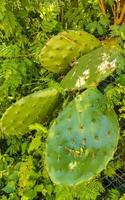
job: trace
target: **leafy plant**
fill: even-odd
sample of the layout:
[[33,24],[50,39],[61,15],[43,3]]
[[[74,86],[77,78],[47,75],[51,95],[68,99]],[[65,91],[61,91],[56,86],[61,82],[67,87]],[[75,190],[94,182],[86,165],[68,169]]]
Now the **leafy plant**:
[[[63,76],[50,73],[40,66],[39,55],[41,49],[52,36],[60,32],[69,29],[84,31],[91,33],[98,37],[102,40],[110,36],[120,37],[121,41],[120,45],[124,51],[124,17],[121,23],[115,23],[113,10],[120,2],[105,0],[104,4],[107,12],[103,13],[97,1],[87,0],[80,1],[76,0],[53,0],[32,1],[16,0],[1,0],[0,7],[0,41],[2,45],[0,45],[0,116],[2,116],[6,109],[21,98],[32,93],[49,87],[53,87],[62,92],[63,91],[63,99],[64,103],[62,107],[57,109],[52,116],[53,121],[57,115],[67,104],[71,100],[82,91],[70,91],[65,93],[58,83],[62,80]],[[33,199],[36,200],[40,199],[47,200],[64,199],[95,200],[104,198],[108,192],[108,198],[120,199],[122,191],[117,189],[117,184],[114,192],[115,183],[112,184],[113,179],[120,176],[118,173],[118,168],[124,174],[125,137],[124,126],[124,111],[125,100],[124,89],[125,60],[124,56],[119,60],[119,66],[117,70],[101,83],[97,86],[110,100],[107,107],[110,107],[113,103],[120,123],[121,134],[118,147],[113,159],[108,165],[106,169],[100,176],[100,178],[93,179],[87,184],[82,183],[75,188],[60,186],[55,186],[51,181],[46,170],[45,158],[46,148],[46,140],[48,136],[48,131],[40,124],[32,124],[29,128],[29,132],[21,137],[9,136],[5,138],[2,133],[0,140],[0,199],[5,200]],[[120,19],[121,12],[124,7],[122,5],[116,19]],[[110,179],[111,184],[109,189],[106,178]],[[23,187],[20,186],[23,182]]]
[[[77,185],[83,181],[87,181],[98,174],[102,170],[106,167],[106,165],[112,157],[117,145],[119,136],[119,128],[117,120],[113,110],[108,108],[108,104],[96,89],[89,89],[71,103],[59,116],[55,122],[57,124],[51,128],[47,144],[47,166],[50,177],[56,184],[71,185]],[[49,89],[44,92],[38,92],[23,98],[6,111],[1,120],[1,129],[3,133],[7,135],[16,134],[18,135],[27,132],[28,125],[45,118],[49,110],[54,110],[54,108],[51,109],[51,105],[55,104],[55,97],[57,99],[58,92],[55,89],[55,95],[53,100],[54,89],[52,90],[51,95]],[[72,61],[75,55],[71,56],[67,50],[67,39],[69,44],[80,46],[78,52],[82,53],[91,50],[100,44],[98,40],[85,32],[80,32],[70,31],[61,33],[47,44],[42,50],[40,57],[44,67],[55,73],[60,73],[64,71],[63,66],[65,66],[61,57],[55,58],[53,52],[57,47],[54,47],[54,40],[58,43],[58,52],[64,52],[65,58],[67,60],[68,66]],[[95,67],[99,72],[98,83],[102,78],[102,74],[107,74],[108,68],[110,68],[110,72],[108,74],[112,72],[111,68],[116,66],[115,61],[113,56],[113,61],[106,60],[107,55],[111,60],[112,54],[108,54],[104,44],[104,53],[103,48],[98,50],[102,53],[102,60],[95,62]],[[80,78],[87,82],[89,78],[90,83],[86,86],[91,88],[91,86],[98,82],[91,77],[88,73],[86,79],[83,77]],[[120,53],[120,49],[115,42],[111,40],[106,47],[107,48],[111,42],[114,51],[114,45],[117,52]],[[72,75],[66,80],[70,81],[75,74],[79,77],[78,71],[76,68]],[[90,71],[90,67],[87,62],[81,64],[89,67],[80,73],[83,74],[87,71]],[[90,54],[85,61],[93,60],[93,55],[94,54]],[[94,133],[87,129],[89,126],[88,121],[93,128]],[[52,58],[54,61],[55,69],[51,64]],[[43,112],[43,106],[45,107],[48,111]],[[109,141],[109,145],[105,147],[107,140]],[[97,50],[94,55],[94,56],[98,56],[98,52]],[[105,135],[98,135],[97,132],[103,133]],[[88,105],[86,109],[81,105]],[[72,128],[74,121],[76,122],[74,128]],[[48,99],[49,95],[50,95],[52,102]],[[88,133],[92,136],[90,141]],[[14,118],[18,118],[16,124]],[[103,122],[106,126],[103,130]],[[67,129],[63,132],[63,126]],[[83,46],[79,45],[82,40]],[[67,125],[67,121],[69,121],[68,128]],[[90,42],[94,44],[90,46]],[[77,131],[78,135],[73,131]],[[67,135],[63,135],[65,131]],[[100,158],[102,163],[100,166]],[[84,117],[84,116],[86,116],[87,122]],[[113,124],[116,124],[115,129]],[[21,123],[25,121],[24,125]],[[73,46],[70,47],[74,50]],[[69,114],[72,113],[73,117]],[[108,146],[110,147],[107,152]],[[93,72],[96,72],[95,68]],[[68,136],[69,132],[71,136]],[[105,140],[102,138],[108,138]],[[77,62],[80,63],[79,59]]]

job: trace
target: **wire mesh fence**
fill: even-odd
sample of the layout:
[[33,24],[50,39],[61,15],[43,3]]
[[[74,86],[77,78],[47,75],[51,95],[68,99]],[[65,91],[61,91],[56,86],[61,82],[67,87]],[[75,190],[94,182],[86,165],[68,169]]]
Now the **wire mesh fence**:
[[125,162],[123,154],[125,153],[122,152],[121,154],[117,153],[120,151],[120,145],[118,148],[118,152],[117,152],[114,158],[114,162],[116,159],[116,161],[120,161],[122,162],[122,166],[116,170],[114,175],[112,176],[111,177],[106,175],[102,174],[101,178],[100,178],[102,183],[104,187],[106,192],[110,190],[110,189],[114,189],[118,190],[121,194],[125,193]]

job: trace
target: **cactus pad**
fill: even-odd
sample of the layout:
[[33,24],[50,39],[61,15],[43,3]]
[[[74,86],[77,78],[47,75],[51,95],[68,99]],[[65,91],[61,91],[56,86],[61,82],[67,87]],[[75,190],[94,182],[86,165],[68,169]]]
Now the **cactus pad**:
[[72,90],[74,89],[87,88],[94,85],[94,86],[98,85],[98,83],[102,81],[112,73],[116,68],[117,67],[121,57],[120,52],[120,50],[117,45],[109,47],[109,43],[108,45],[104,45],[88,53],[77,60],[75,65],[74,66],[68,73],[62,81],[61,84],[63,88]]
[[3,115],[1,119],[1,128],[2,132],[6,135],[16,135],[25,134],[28,130],[28,126],[31,124],[35,122],[44,122],[48,119],[48,115],[51,114],[51,113],[57,104],[59,94],[56,89],[44,89],[46,90],[36,92],[25,97],[21,99],[7,109],[5,113]]
[[47,43],[45,47],[41,50],[40,57],[40,61],[43,67],[50,71],[54,73],[61,73],[67,70],[68,69],[70,64],[82,53],[86,53],[98,46],[100,45],[100,41],[97,39],[92,35],[88,33],[80,31],[70,31],[66,32],[62,32],[50,39]]
[[47,167],[49,175],[53,182],[57,184],[70,185],[76,185],[82,182],[87,181],[101,172],[105,168],[107,164],[112,158],[117,146],[119,135],[119,127],[116,115],[112,109],[107,109],[107,103],[105,97],[96,89],[88,89],[71,102],[69,104],[64,110],[60,113],[55,122],[51,127],[47,142],[47,152],[46,159]]

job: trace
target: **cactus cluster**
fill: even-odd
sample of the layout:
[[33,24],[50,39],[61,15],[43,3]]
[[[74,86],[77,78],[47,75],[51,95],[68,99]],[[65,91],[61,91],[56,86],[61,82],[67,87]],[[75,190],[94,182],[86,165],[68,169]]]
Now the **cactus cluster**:
[[[112,159],[118,143],[119,133],[119,126],[116,114],[113,109],[109,109],[106,97],[96,88],[99,83],[112,73],[117,67],[121,53],[116,41],[102,43],[93,36],[85,32],[79,31],[68,31],[61,33],[49,40],[45,46],[41,51],[40,56],[40,61],[43,67],[49,71],[55,73],[67,73],[60,84],[63,90],[80,89],[87,88],[87,89],[70,102],[59,114],[50,127],[47,141],[46,162],[48,173],[53,182],[57,184],[70,185],[76,185],[84,181],[87,181],[101,172],[106,166],[110,159]],[[6,135],[21,135],[27,132],[29,125],[35,122],[43,123],[52,113],[59,102],[60,92],[55,88],[51,89],[46,89],[35,93],[21,99],[9,108],[7,110],[3,115],[0,122],[1,131]]]

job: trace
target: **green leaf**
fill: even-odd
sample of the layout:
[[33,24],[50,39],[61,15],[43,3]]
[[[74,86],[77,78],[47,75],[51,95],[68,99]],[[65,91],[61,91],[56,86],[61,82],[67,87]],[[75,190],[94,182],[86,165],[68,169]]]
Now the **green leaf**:
[[119,200],[120,196],[120,194],[118,190],[116,189],[113,189],[109,190],[109,191],[107,195],[106,200]]
[[7,183],[7,185],[1,190],[7,193],[12,193],[16,190],[15,183],[14,181],[11,181]]
[[47,133],[48,131],[47,130],[43,125],[38,123],[33,123],[35,124],[31,124],[29,127],[30,130],[33,131],[31,130],[36,130],[38,132]]
[[9,179],[15,182],[17,182],[19,179],[18,175],[18,171],[14,171],[11,175],[10,173]]
[[45,197],[47,192],[47,191],[44,186],[45,185],[41,184],[36,186],[35,187],[35,191],[42,193]]
[[0,200],[7,200],[7,197],[4,195],[2,195],[2,199]]
[[61,186],[56,186],[55,189],[56,196],[55,200],[65,200],[63,199],[68,200],[73,200],[73,197],[71,191],[68,187],[66,187],[59,185]]
[[120,76],[116,78],[116,83],[119,83],[123,86],[125,86],[125,74],[121,74]]
[[30,153],[35,150],[36,150],[40,147],[41,143],[41,136],[40,135],[36,135],[36,137],[32,139],[32,141],[29,146],[28,151],[28,153]]
[[120,200],[125,200],[125,194],[119,199]]

